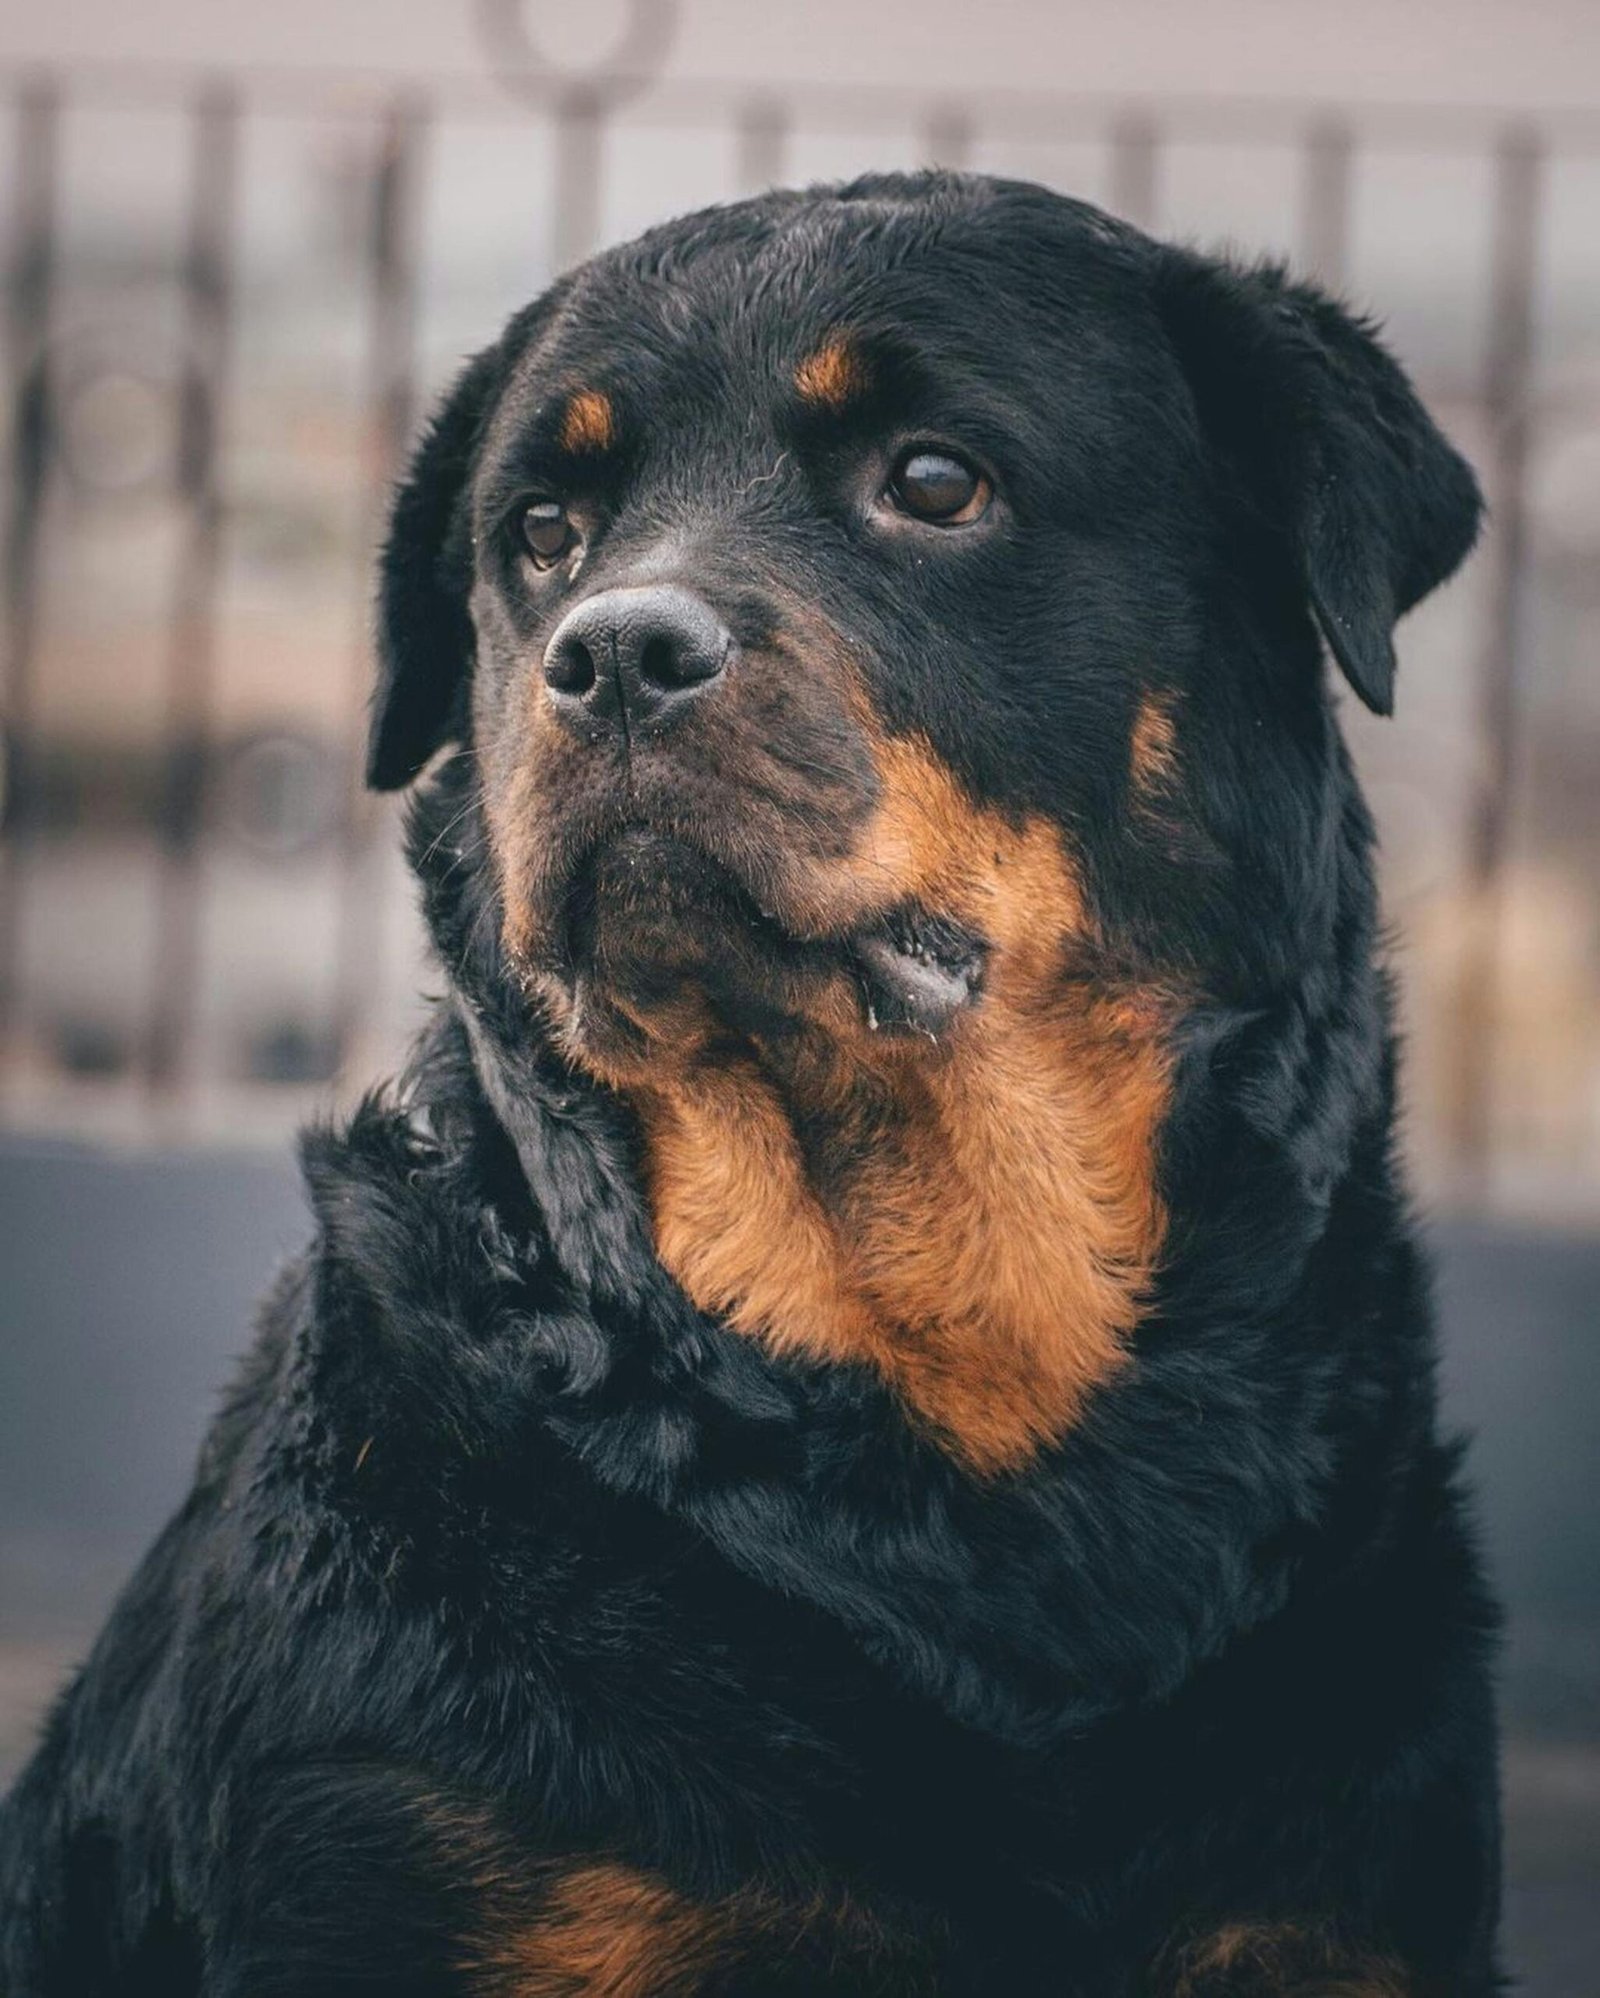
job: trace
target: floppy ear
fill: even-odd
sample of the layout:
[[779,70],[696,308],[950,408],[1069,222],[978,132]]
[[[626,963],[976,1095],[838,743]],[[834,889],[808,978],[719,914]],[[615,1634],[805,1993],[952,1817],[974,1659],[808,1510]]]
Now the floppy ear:
[[1352,686],[1373,712],[1392,713],[1395,663],[1391,631],[1399,617],[1454,570],[1474,543],[1482,502],[1473,472],[1441,434],[1373,330],[1309,285],[1292,284],[1278,268],[1236,269],[1184,252],[1167,252],[1158,281],[1159,305],[1191,384],[1204,430],[1231,459],[1265,519],[1281,526],[1322,636]]
[[474,640],[467,604],[471,568],[456,534],[458,512],[482,432],[505,373],[504,342],[478,355],[459,377],[419,444],[393,504],[381,559],[377,614],[378,679],[371,710],[366,770],[367,783],[376,790],[393,790],[410,782],[439,747],[462,730]]

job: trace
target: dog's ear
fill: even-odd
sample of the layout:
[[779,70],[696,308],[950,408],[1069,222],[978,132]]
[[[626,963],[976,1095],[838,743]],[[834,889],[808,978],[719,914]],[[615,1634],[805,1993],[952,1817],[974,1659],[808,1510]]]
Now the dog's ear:
[[439,747],[462,728],[475,638],[467,605],[471,568],[458,534],[459,512],[481,435],[505,375],[504,342],[478,355],[463,371],[424,433],[393,503],[380,564],[377,616],[378,677],[371,710],[366,769],[367,783],[376,790],[394,790],[410,782]]
[[1395,661],[1391,634],[1398,617],[1455,570],[1474,542],[1482,508],[1474,474],[1439,431],[1373,330],[1311,286],[1292,283],[1276,268],[1241,270],[1182,251],[1164,252],[1156,283],[1159,307],[1192,389],[1203,429],[1214,446],[1229,457],[1264,519],[1281,528],[1322,636],[1365,705],[1380,714],[1392,713]]

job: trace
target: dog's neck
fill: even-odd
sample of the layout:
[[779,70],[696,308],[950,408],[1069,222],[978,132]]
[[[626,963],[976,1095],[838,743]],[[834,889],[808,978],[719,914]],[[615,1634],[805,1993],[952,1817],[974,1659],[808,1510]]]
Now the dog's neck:
[[975,1474],[1013,1471],[1069,1429],[1090,1391],[1119,1370],[1151,1284],[1165,1220],[1155,1178],[1158,1132],[1167,1097],[1168,1063],[1157,1018],[1128,999],[1075,987],[1047,997],[997,964],[982,1001],[936,1043],[916,1034],[836,1038],[819,1029],[718,1048],[660,1069],[627,1090],[641,1124],[644,1179],[658,1256],[698,1306],[775,1351],[809,1361],[866,1365],[890,1386],[912,1420]]
[[[510,974],[468,798],[465,763],[418,794],[410,836],[431,932],[454,991],[423,1046],[402,1114],[437,1132],[419,1158],[454,1160],[465,1200],[450,1229],[486,1231],[486,1256],[439,1259],[437,1322],[482,1328],[483,1298],[444,1295],[466,1275],[526,1258],[542,1295],[555,1275],[572,1306],[547,1333],[511,1267],[505,1305],[516,1351],[527,1350],[527,1403],[496,1432],[547,1429],[601,1487],[682,1517],[739,1572],[828,1613],[953,1715],[1022,1743],[1057,1739],[1135,1701],[1163,1696],[1237,1631],[1272,1613],[1306,1564],[1353,1431],[1392,1423],[1388,1401],[1360,1371],[1376,1313],[1400,1341],[1421,1311],[1389,1167],[1389,1072],[1373,1027],[1370,923],[1350,922],[1324,972],[1260,1011],[1186,1015],[1169,1075],[1167,1026],[1104,996],[1052,1019],[1108,1094],[1064,1092],[1051,1106],[1069,1119],[1100,1108],[1066,1156],[1081,1199],[1114,1207],[1140,1177],[1093,1148],[1139,1100],[1150,1120],[1170,1097],[1161,1139],[1167,1216],[1158,1283],[1159,1315],[1058,1446],[1040,1454],[1027,1475],[976,1479],[921,1423],[896,1422],[890,1393],[865,1366],[795,1365],[696,1305],[663,1265],[646,1192],[679,1141],[695,1187],[694,1120],[716,1116],[730,1069],[682,1077],[652,1113],[665,1135],[641,1143],[642,1116],[570,1065]],[[923,1134],[982,1094],[975,1139],[1008,1163],[989,1183],[1011,1195],[1028,1125],[993,1092],[1035,1075],[1033,1042],[974,1041],[987,1060],[891,1094]],[[382,1181],[382,1199],[351,1203],[348,1157],[326,1192],[325,1256],[338,1257],[367,1216],[381,1236],[358,1257],[365,1297],[393,1257],[391,1213],[436,1201],[437,1168],[392,1175],[382,1149],[358,1165]],[[757,1076],[759,1114],[802,1159],[819,1143],[792,1106],[831,1100],[776,1065]],[[916,1182],[923,1216],[942,1226],[956,1185],[949,1161]],[[1005,1212],[1015,1229],[1045,1233],[1032,1185]],[[413,1338],[416,1301],[400,1288],[391,1310]],[[1136,1642],[1113,1603],[1146,1605]],[[837,1114],[822,1125],[847,1150],[851,1118]],[[764,1249],[786,1253],[768,1208]],[[714,1129],[715,1170],[733,1154]],[[851,1071],[820,1063],[843,1089]]]
[[[1328,1201],[1314,1200],[1290,1167],[1266,1177],[1276,1147],[1236,1161],[1245,1183],[1217,1243],[1219,1275],[1199,1289],[1178,1269],[1162,1273],[1162,1315],[1180,1320],[1182,1336],[1141,1342],[1139,1365],[1108,1381],[1078,1426],[1024,1476],[977,1478],[920,1423],[896,1423],[890,1396],[863,1366],[788,1366],[770,1345],[699,1311],[662,1263],[642,1182],[638,1128],[621,1101],[570,1070],[507,984],[474,978],[471,956],[460,956],[455,1008],[493,1127],[510,1144],[532,1202],[530,1255],[562,1272],[591,1330],[579,1376],[563,1386],[567,1344],[549,1357],[536,1324],[527,1335],[536,1415],[602,1486],[682,1517],[739,1571],[841,1619],[872,1651],[962,1720],[1025,1745],[1058,1739],[1130,1704],[1167,1694],[1231,1635],[1280,1607],[1327,1499],[1335,1462],[1326,1439],[1331,1409],[1343,1408],[1344,1328],[1378,1307],[1349,1281],[1352,1239],[1381,1266],[1394,1209],[1384,1183],[1382,1123],[1364,1143],[1362,1163]],[[470,1183],[504,1242],[527,1228],[490,1152],[482,1153]],[[418,1080],[446,1116],[459,1114],[460,1072],[445,1043]],[[1132,1592],[1148,1609],[1138,1640],[1107,1606]],[[715,1116],[722,1105],[708,1091],[664,1114]],[[708,1143],[715,1172],[739,1154],[717,1133]],[[790,1255],[769,1216],[762,1252]],[[777,1126],[782,1144],[802,1143],[789,1116]],[[1269,1428],[1279,1448],[1268,1458],[1256,1446]]]
[[[883,1030],[852,988],[787,1032],[729,1034],[693,994],[625,1073],[594,1067],[530,1005],[502,945],[503,916],[486,873],[465,863],[485,840],[466,757],[416,802],[412,844],[433,937],[475,1035],[480,1071],[507,1112],[534,1047],[565,1072],[573,1100],[632,1109],[626,1200],[646,1252],[701,1310],[778,1356],[865,1367],[892,1389],[917,1430],[971,1472],[1012,1470],[1070,1431],[1094,1391],[1121,1374],[1157,1286],[1193,1305],[1184,1244],[1205,1239],[1204,1287],[1233,1294],[1235,1257],[1258,1306],[1292,1294],[1361,1134],[1382,1127],[1391,1113],[1364,826],[1340,846],[1345,878],[1327,960],[1259,1012],[1205,1006],[1116,962],[1081,924],[1069,943],[1041,931],[1036,911],[1064,898],[1034,863],[1011,870],[1031,891],[993,897],[984,912],[991,945],[980,997],[937,1036]],[[553,1179],[542,1196],[560,1206],[564,1189]]]

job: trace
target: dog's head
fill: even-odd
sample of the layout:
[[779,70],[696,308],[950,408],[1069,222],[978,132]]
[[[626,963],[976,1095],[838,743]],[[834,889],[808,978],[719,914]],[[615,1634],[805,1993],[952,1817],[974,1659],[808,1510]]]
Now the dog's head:
[[386,550],[370,780],[404,785],[445,741],[469,742],[477,759],[511,956],[560,1021],[572,1051],[617,1074],[672,1043],[804,1017],[939,1034],[1007,971],[1029,983],[1092,957],[1235,990],[1277,977],[1327,916],[1323,833],[1334,766],[1315,632],[1370,707],[1390,707],[1395,618],[1454,567],[1474,537],[1474,482],[1369,332],[1313,291],[1162,248],[1081,205],[1023,185],[929,176],[755,201],[673,223],[582,268],[524,314],[468,368],[417,456]]
[[[1162,248],[1082,206],[1018,184],[929,176],[752,202],[676,223],[578,270],[470,366],[419,453],[386,552],[372,781],[402,785],[448,740],[464,746],[439,799],[488,847],[503,952],[572,1064],[631,1098],[658,1256],[698,1305],[787,1352],[867,1364],[973,1469],[1014,1467],[1072,1423],[1088,1392],[1119,1367],[1169,1265],[1170,1215],[1216,1201],[1209,1162],[1186,1195],[1168,1165],[1216,1156],[1214,1091],[1177,1097],[1181,1048],[1239,1077],[1235,1029],[1281,1015],[1318,1061],[1274,1057],[1249,1116],[1277,1119],[1287,1207],[1231,1160],[1226,1197],[1272,1217],[1279,1262],[1289,1209],[1304,1241],[1376,1099],[1383,1025],[1372,972],[1368,829],[1331,716],[1322,645],[1371,707],[1390,705],[1395,618],[1461,559],[1478,519],[1476,486],[1371,334],[1314,292]],[[1261,1221],[1237,1217],[1208,1237],[1248,1244]]]

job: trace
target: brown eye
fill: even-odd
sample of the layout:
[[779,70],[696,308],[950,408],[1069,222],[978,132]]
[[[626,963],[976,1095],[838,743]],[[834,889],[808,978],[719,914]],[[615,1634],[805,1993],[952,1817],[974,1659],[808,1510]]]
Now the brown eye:
[[542,567],[549,567],[562,557],[572,544],[574,536],[571,522],[565,507],[556,500],[539,500],[527,506],[522,516],[521,529],[523,539],[535,563]]
[[908,454],[898,465],[888,487],[889,498],[902,511],[918,519],[943,525],[961,525],[978,519],[986,509],[993,492],[989,483],[979,472],[961,460],[943,452],[919,449]]

